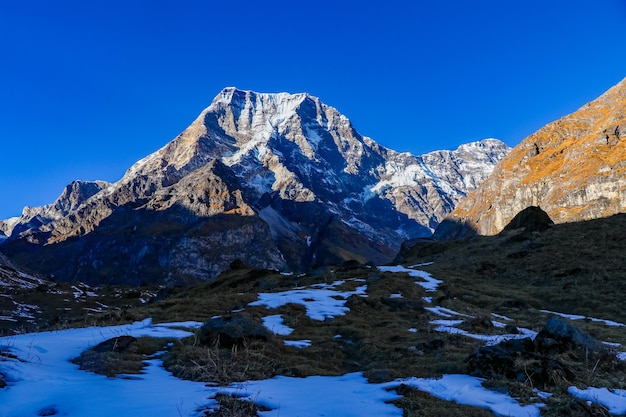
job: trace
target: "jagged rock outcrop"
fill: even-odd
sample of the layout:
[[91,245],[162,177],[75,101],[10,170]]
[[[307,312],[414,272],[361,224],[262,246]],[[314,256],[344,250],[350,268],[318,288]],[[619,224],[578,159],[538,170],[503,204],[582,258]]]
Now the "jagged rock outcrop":
[[459,204],[436,233],[440,237],[460,237],[475,233],[483,235],[497,234],[519,212],[527,206],[540,206],[556,224],[604,217],[626,211],[626,78],[598,98],[582,107],[575,112],[545,126],[525,139],[504,158],[489,178]]
[[9,255],[33,268],[59,278],[97,283],[161,281],[175,282],[213,278],[236,259],[260,268],[303,270],[315,264],[335,263],[351,259],[361,262],[385,262],[392,259],[404,239],[428,235],[463,196],[485,178],[510,149],[494,138],[462,146],[455,151],[441,151],[421,156],[395,152],[358,133],[346,117],[309,94],[262,94],[226,87],[186,130],[158,151],[135,163],[116,184],[74,182],[53,205],[26,210],[20,219],[5,222],[1,229],[10,236],[2,247]]
[[21,217],[0,221],[0,229],[5,235],[18,234],[26,230],[39,228],[53,221],[58,220],[68,215],[79,207],[84,202],[112,184],[104,181],[82,181],[78,180],[72,182],[66,186],[62,193],[54,203],[40,207],[24,207]]

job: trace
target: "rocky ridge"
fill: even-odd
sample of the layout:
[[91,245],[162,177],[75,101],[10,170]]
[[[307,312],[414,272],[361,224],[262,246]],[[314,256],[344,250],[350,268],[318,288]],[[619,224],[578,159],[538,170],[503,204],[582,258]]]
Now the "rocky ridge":
[[[403,239],[428,235],[463,196],[483,180],[510,148],[493,138],[462,146],[455,151],[440,151],[421,156],[395,152],[358,133],[346,117],[309,94],[262,94],[226,87],[186,130],[158,151],[135,163],[117,183],[73,182],[54,204],[40,208],[26,208],[21,218],[0,222],[0,229],[9,236],[2,250],[46,275],[97,282],[133,282],[197,279],[211,279],[237,259],[261,268],[303,270],[313,265],[347,260],[383,262],[392,258]],[[62,265],[54,259],[66,258]]]
[[571,114],[547,125],[525,139],[504,158],[490,177],[458,205],[437,231],[436,236],[442,238],[462,237],[471,234],[492,235],[498,233],[519,211],[529,206],[541,206],[555,223],[560,223],[600,218],[626,211],[626,143],[624,136],[626,129],[626,78],[599,97]]

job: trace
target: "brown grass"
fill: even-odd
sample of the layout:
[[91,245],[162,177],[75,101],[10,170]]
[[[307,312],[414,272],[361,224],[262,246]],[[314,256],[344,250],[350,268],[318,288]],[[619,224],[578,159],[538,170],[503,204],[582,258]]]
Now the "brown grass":
[[72,360],[73,363],[79,365],[80,369],[110,377],[115,377],[122,374],[140,374],[145,367],[144,361],[150,356],[163,349],[171,340],[167,339],[147,337],[142,337],[136,339],[128,348],[120,352],[112,350],[108,351],[98,351],[95,347],[82,352],[80,356]]

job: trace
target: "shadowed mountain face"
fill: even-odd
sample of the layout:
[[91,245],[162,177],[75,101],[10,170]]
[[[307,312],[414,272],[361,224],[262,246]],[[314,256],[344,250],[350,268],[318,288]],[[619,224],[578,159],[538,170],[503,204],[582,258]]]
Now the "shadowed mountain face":
[[483,181],[510,149],[500,141],[489,139],[459,147],[456,151],[441,151],[419,156],[392,151],[359,134],[346,117],[308,94],[261,94],[229,88],[223,90],[187,129],[161,149],[134,164],[118,182],[73,182],[54,204],[38,208],[26,208],[21,218],[0,222],[0,228],[8,237],[2,250],[26,265],[61,279],[116,283],[175,282],[213,278],[237,259],[256,267],[301,271],[317,264],[335,263],[350,259],[385,263],[393,257],[404,239],[428,235],[465,194]]
[[626,78],[595,100],[585,105],[575,112],[545,126],[516,146],[494,171],[492,175],[456,207],[453,213],[447,218],[435,235],[441,238],[463,235],[457,225],[469,233],[492,235],[497,233],[520,211],[529,206],[540,206],[555,223],[561,223],[605,217],[626,211]]

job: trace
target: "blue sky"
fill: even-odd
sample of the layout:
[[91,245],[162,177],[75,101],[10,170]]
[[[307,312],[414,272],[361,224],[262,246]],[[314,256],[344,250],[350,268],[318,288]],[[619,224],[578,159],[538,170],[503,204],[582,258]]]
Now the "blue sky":
[[23,206],[51,203],[73,179],[117,181],[132,163],[164,145],[186,127],[223,87],[231,86],[263,92],[310,92],[349,117],[359,132],[390,148],[419,154],[438,149],[453,149],[466,142],[494,136],[513,146],[546,123],[573,111],[626,77],[626,2],[621,0],[429,1],[297,1],[131,0],[57,0],[0,1],[0,219],[19,214]]

